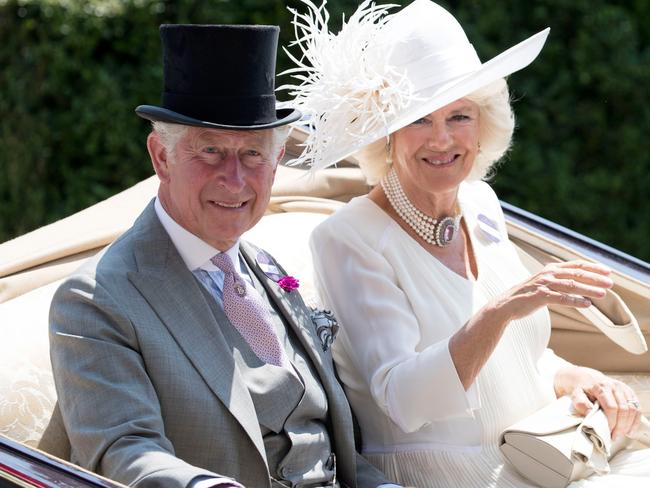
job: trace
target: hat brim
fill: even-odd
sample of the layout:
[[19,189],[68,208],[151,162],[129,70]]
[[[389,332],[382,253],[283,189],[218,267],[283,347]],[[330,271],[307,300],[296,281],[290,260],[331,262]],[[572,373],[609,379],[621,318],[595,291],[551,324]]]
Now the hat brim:
[[276,109],[276,120],[272,122],[262,124],[240,125],[221,124],[193,118],[161,107],[149,105],[140,105],[135,110],[137,115],[147,120],[164,122],[192,126],[218,129],[241,130],[260,130],[273,128],[289,124],[298,120],[301,116],[301,112],[295,109],[287,108]]
[[445,106],[499,79],[507,76],[529,65],[539,54],[544,45],[551,29],[547,28],[508,49],[490,60],[482,64],[480,68],[468,74],[441,87],[425,90],[415,94],[415,101],[395,118],[382,127],[368,133],[365,137],[358,139],[352,147],[342,147],[326,161],[320,161],[312,166],[313,170],[321,169],[351,156],[366,146],[372,143]]

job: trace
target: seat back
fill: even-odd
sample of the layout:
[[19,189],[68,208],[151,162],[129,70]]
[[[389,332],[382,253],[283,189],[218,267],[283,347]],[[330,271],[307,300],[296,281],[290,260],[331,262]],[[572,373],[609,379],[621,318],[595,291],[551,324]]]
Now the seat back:
[[[0,245],[0,325],[3,339],[0,343],[0,433],[31,446],[36,446],[65,459],[69,456],[69,447],[59,412],[56,408],[56,396],[49,358],[48,329],[49,304],[59,283],[78,266],[126,230],[155,193],[156,181],[149,179],[108,200],[61,221]],[[280,167],[268,212],[256,226],[243,237],[274,255],[289,273],[300,280],[300,291],[307,303],[318,306],[318,299],[314,286],[308,239],[312,229],[353,196],[366,193],[368,188],[357,168],[329,170],[315,176],[305,175],[304,171]],[[553,330],[552,345],[559,354],[574,362],[621,373],[618,377],[629,382],[641,399],[645,414],[650,416],[650,362],[648,354],[635,356],[625,352],[596,330],[578,313],[552,311]],[[646,333],[650,336],[650,288],[628,286],[621,278],[616,288],[633,310]],[[528,236],[509,224],[509,232],[515,243],[536,259],[543,262],[542,255],[553,252],[537,242],[534,235]]]

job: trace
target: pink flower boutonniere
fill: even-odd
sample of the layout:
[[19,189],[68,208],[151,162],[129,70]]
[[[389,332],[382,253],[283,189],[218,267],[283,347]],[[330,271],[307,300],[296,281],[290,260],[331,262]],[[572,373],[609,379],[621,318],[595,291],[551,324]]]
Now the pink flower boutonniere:
[[299,288],[299,280],[292,276],[286,275],[278,280],[277,283],[284,291],[289,293],[294,290]]
[[263,251],[259,251],[256,260],[259,267],[268,278],[278,284],[282,290],[288,293],[298,288],[299,288],[299,280],[290,275],[283,275],[281,270],[278,267],[270,255]]

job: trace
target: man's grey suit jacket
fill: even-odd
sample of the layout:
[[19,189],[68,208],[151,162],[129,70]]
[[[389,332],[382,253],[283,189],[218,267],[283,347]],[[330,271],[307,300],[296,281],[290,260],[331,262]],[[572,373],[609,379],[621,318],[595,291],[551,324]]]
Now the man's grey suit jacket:
[[[128,232],[71,276],[56,292],[50,312],[50,335],[53,369],[64,425],[72,446],[71,461],[125,484],[144,486],[184,487],[198,475],[233,477],[249,488],[270,486],[263,441],[253,403],[214,315],[196,279],[186,267],[156,215],[151,202]],[[330,354],[323,351],[300,295],[281,291],[254,264],[252,267],[276,304],[276,308],[307,350],[328,397],[331,437],[337,460],[338,478],[344,485],[370,487],[386,482],[385,478],[354,451],[352,419],[344,393],[336,380]],[[251,247],[242,241],[241,251],[251,265]]]

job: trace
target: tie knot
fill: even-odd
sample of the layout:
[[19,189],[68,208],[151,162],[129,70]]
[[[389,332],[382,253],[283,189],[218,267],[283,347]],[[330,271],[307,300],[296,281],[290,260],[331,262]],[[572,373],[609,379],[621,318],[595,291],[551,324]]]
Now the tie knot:
[[225,253],[219,253],[211,258],[211,262],[221,270],[225,273],[233,273],[235,272],[233,263],[229,256]]

